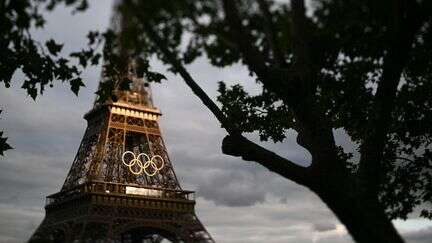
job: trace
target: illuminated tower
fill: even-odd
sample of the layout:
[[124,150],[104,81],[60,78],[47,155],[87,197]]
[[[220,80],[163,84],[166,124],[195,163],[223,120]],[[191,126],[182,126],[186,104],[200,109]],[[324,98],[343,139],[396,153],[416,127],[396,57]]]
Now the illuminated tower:
[[161,113],[152,103],[150,89],[146,87],[144,79],[137,77],[134,66],[131,61],[126,74],[131,81],[129,91],[116,90],[117,101],[95,102],[94,106],[84,117],[88,123],[83,139],[63,186],[60,191],[47,197],[45,209],[47,214],[29,242],[161,242],[165,240],[173,242],[215,242],[196,216],[194,208],[194,192],[181,189],[164,144],[158,122]]

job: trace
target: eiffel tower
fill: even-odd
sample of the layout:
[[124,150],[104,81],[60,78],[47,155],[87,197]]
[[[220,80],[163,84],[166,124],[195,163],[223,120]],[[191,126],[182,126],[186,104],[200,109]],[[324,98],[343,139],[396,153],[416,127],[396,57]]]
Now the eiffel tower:
[[161,115],[160,111],[153,106],[150,91],[143,79],[134,75],[131,67],[132,81],[129,91],[116,91],[117,100],[102,103],[95,102],[94,107],[83,117],[87,120],[88,125],[76,156],[60,192],[50,195],[46,199],[46,215],[29,242],[134,242],[161,242],[165,240],[173,242],[215,242],[195,214],[194,192],[185,190],[181,188],[168,155],[161,133],[158,120]]
[[161,112],[153,106],[150,89],[145,83],[145,79],[137,77],[132,61],[127,75],[132,80],[129,91],[116,90],[117,101],[95,102],[94,107],[83,117],[87,120],[88,125],[77,153],[70,170],[60,191],[47,197],[45,209],[46,215],[29,242],[111,242],[115,243],[162,242],[215,242],[195,214],[194,191],[183,190],[178,181],[164,143],[158,122]]

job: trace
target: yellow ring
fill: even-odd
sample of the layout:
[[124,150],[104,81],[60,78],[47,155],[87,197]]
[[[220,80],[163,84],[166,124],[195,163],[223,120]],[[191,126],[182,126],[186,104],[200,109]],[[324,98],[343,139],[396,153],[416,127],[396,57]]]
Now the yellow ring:
[[[129,151],[125,151],[122,156],[122,160],[123,164],[129,167],[129,171],[134,174],[136,175],[140,175],[144,171],[145,174],[149,176],[153,176],[159,171],[163,168],[165,163],[163,159],[160,155],[155,155],[150,159],[148,155],[144,153],[140,153],[137,157],[133,152]],[[132,154],[133,158],[127,164],[125,161],[125,155],[127,154]],[[162,162],[160,166],[161,167],[158,167],[155,161],[156,158],[160,158],[161,162]],[[138,171],[133,170],[132,166],[136,165],[140,168],[139,169]],[[148,172],[147,169],[150,165],[154,171],[151,173]],[[144,165],[143,162],[140,158],[145,156],[146,158]]]

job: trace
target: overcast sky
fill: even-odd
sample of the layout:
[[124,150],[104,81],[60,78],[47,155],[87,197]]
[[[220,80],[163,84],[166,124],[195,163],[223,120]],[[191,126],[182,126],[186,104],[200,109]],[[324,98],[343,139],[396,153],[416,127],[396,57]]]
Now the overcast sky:
[[[217,242],[287,242],[300,243],[307,242],[348,243],[352,242],[346,231],[325,205],[311,192],[287,180],[278,177],[258,165],[222,154],[220,148],[225,133],[213,117],[190,91],[180,78],[167,73],[168,81],[152,86],[154,103],[163,113],[160,123],[170,156],[183,188],[196,191],[197,199],[196,209],[200,218]],[[0,242],[25,242],[43,219],[44,197],[59,190],[75,155],[86,126],[83,114],[91,108],[100,72],[100,66],[84,71],[83,76],[87,86],[80,91],[79,97],[74,96],[67,85],[58,83],[35,102],[20,87],[22,78],[20,74],[15,75],[13,87],[9,89],[0,88],[0,107],[3,111],[0,122],[0,129],[4,129],[14,150],[7,151],[5,157],[0,157]],[[103,29],[108,25],[111,12],[111,1],[93,1],[90,10],[83,14],[70,15],[70,10],[60,8],[50,15],[47,28],[34,34],[41,40],[53,37],[65,44],[64,53],[82,48],[86,42],[85,35],[88,30]],[[213,99],[216,95],[217,81],[223,80],[232,83],[245,80],[247,88],[252,91],[256,90],[245,68],[239,65],[223,70],[210,67],[205,59],[201,59],[196,63],[188,67],[193,75]],[[396,221],[396,225],[409,243],[428,243],[432,237],[432,223],[421,219],[413,218],[406,222]],[[282,144],[264,144],[288,158],[307,166],[310,158],[306,151],[295,143],[295,134],[288,133],[288,139]],[[353,149],[341,131],[335,133],[338,143],[348,149]],[[164,71],[164,67],[155,60],[153,68]]]

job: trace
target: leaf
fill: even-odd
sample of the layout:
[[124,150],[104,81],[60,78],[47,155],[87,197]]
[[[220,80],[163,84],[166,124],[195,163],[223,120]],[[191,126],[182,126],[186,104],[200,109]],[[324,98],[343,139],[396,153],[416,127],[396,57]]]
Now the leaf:
[[35,88],[28,88],[27,91],[28,95],[30,95],[30,97],[34,100],[36,100],[37,94],[37,89]]
[[155,82],[159,83],[163,80],[166,80],[166,78],[163,74],[156,72],[152,72],[148,71],[146,74],[147,79],[151,82]]
[[83,82],[82,83],[82,79],[78,77],[78,78],[73,79],[70,81],[71,89],[74,94],[78,96],[78,94],[80,87],[84,87],[85,86]]
[[52,39],[50,39],[50,40],[45,43],[47,44],[45,44],[48,49],[48,50],[52,55],[57,56],[60,51],[62,50],[63,46],[63,44],[58,44]]
[[120,91],[121,90],[130,90],[130,85],[132,82],[132,80],[126,77],[124,78],[123,79],[120,83],[119,86]]
[[71,57],[78,58],[80,65],[85,68],[87,65],[88,58],[87,60],[87,58],[84,50],[83,50],[79,52],[74,52],[70,54]]
[[109,79],[102,82],[100,82],[99,87],[96,93],[97,97],[97,101],[98,103],[102,103],[106,101],[107,99],[112,98],[114,102],[116,99],[115,94],[113,94],[115,81],[111,79]]
[[78,12],[79,11],[81,12],[86,10],[89,6],[88,1],[86,0],[82,0],[78,6],[77,5],[74,12]]
[[41,16],[35,16],[35,26],[38,28],[43,28],[46,22],[46,20]]
[[100,57],[101,59],[101,55],[102,54],[98,53],[96,54],[92,57],[90,61],[91,61],[91,65],[98,65],[99,63]]
[[142,58],[138,58],[136,61],[136,69],[137,77],[142,78],[144,75],[144,73],[148,72],[149,68],[149,64],[148,60],[146,60]]
[[0,131],[0,155],[4,156],[4,151],[8,150],[13,149],[6,141],[7,141],[7,137],[3,137],[3,131]]
[[96,41],[100,34],[98,33],[100,32],[95,31],[90,31],[87,35],[88,40],[89,38],[89,45],[93,45]]

